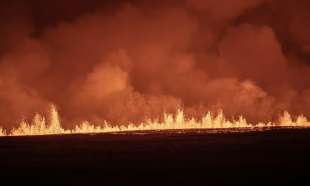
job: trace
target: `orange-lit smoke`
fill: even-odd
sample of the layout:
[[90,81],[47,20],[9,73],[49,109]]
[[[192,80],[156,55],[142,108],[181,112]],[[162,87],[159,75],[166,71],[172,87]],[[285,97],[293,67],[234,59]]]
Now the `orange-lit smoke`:
[[[80,123],[86,120],[92,123],[101,123],[108,121],[115,124],[132,122],[139,123],[151,118],[161,118],[163,113],[174,113],[181,108],[187,116],[200,118],[209,111],[216,112],[221,108],[228,118],[243,116],[253,123],[259,122],[277,121],[277,116],[285,110],[295,115],[303,114],[309,117],[310,105],[310,68],[308,62],[310,58],[310,40],[309,35],[310,25],[307,21],[310,15],[307,9],[308,1],[280,0],[192,0],[172,1],[165,2],[127,1],[116,3],[95,3],[83,11],[83,4],[71,2],[59,6],[66,10],[78,11],[67,18],[65,13],[59,13],[57,8],[37,2],[41,5],[22,3],[5,3],[1,6],[0,27],[0,124],[6,129],[16,128],[20,120],[30,120],[36,112],[45,113],[50,104],[56,104],[62,116],[63,130],[75,128],[75,124]],[[56,14],[60,16],[55,19],[49,18]],[[46,10],[44,14],[36,9]]]

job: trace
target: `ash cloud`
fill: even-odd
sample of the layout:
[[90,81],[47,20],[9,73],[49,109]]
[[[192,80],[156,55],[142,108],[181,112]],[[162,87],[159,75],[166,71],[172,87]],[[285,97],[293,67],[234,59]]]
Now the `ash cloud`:
[[45,112],[48,105],[54,103],[59,109],[66,127],[70,127],[83,120],[89,120],[98,123],[107,120],[117,123],[140,121],[146,118],[158,117],[164,112],[172,112],[181,107],[189,114],[195,116],[209,110],[223,109],[224,113],[232,117],[242,114],[252,121],[273,119],[284,109],[296,114],[302,113],[309,116],[310,104],[310,69],[309,65],[310,53],[310,38],[308,32],[310,25],[307,21],[310,16],[308,9],[309,1],[277,0],[192,0],[156,2],[142,1],[108,1],[104,3],[97,1],[72,1],[60,2],[48,1],[44,3],[34,0],[30,1],[2,2],[0,8],[1,15],[0,22],[0,123],[7,128],[15,127],[19,120],[29,118],[36,112]]

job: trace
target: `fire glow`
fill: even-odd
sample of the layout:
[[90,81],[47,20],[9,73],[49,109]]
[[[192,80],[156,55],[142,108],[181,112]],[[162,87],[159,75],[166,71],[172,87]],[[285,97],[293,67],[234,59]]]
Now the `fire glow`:
[[0,127],[0,136],[23,136],[46,135],[84,134],[95,133],[121,132],[140,131],[163,130],[180,129],[184,130],[189,129],[225,129],[244,128],[256,130],[256,129],[280,127],[310,127],[310,121],[303,115],[298,116],[297,119],[293,120],[290,114],[285,111],[279,118],[277,123],[273,122],[259,122],[255,124],[249,123],[247,121],[242,115],[236,120],[228,120],[222,112],[215,114],[211,112],[207,112],[203,117],[199,119],[186,117],[183,111],[179,110],[174,114],[164,114],[163,122],[158,119],[150,119],[138,124],[130,123],[126,125],[114,126],[105,121],[102,125],[94,125],[87,121],[85,121],[78,125],[76,125],[74,129],[65,129],[62,127],[59,115],[55,106],[51,106],[49,114],[49,120],[47,122],[45,117],[39,114],[35,115],[31,123],[24,121],[22,121],[18,127],[10,131],[7,131]]
[[[233,0],[130,1],[93,2],[78,0],[55,4],[55,1],[47,0],[43,2],[24,1],[16,3],[0,3],[0,92],[0,123],[2,135],[58,134],[142,130],[203,128],[250,128],[286,126],[309,126],[306,117],[310,118],[310,62],[309,13],[310,1]],[[46,106],[52,103],[61,109],[59,118],[55,108],[46,115]],[[41,113],[31,121],[36,112]]]

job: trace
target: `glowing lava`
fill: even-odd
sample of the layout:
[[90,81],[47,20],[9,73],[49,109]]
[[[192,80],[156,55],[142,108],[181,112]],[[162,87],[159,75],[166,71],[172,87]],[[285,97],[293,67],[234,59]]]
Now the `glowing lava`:
[[310,127],[310,121],[305,117],[301,115],[294,121],[288,112],[284,112],[282,116],[280,116],[278,122],[260,122],[255,124],[249,123],[247,121],[244,117],[240,116],[238,120],[228,120],[222,112],[215,114],[208,112],[201,119],[191,118],[187,118],[182,110],[177,111],[175,114],[164,114],[164,118],[162,122],[157,119],[151,120],[151,119],[139,124],[128,123],[128,125],[114,126],[105,121],[102,125],[94,125],[87,121],[81,123],[71,130],[62,128],[58,113],[55,106],[51,106],[49,114],[49,122],[46,122],[46,118],[40,114],[36,114],[31,123],[28,123],[24,121],[20,123],[19,127],[9,131],[0,128],[0,136],[16,136],[39,135],[60,135],[69,134],[92,133],[122,132],[136,131],[153,130],[186,129],[231,129],[235,128],[258,129],[276,127]]

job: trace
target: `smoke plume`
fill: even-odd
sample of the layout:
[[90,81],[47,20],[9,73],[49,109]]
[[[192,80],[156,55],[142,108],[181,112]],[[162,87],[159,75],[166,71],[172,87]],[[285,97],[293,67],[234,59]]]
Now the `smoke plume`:
[[192,0],[153,2],[143,0],[111,1],[50,1],[33,1],[5,1],[0,3],[0,124],[6,128],[13,128],[20,120],[30,118],[37,112],[45,112],[48,106],[53,103],[58,107],[65,125],[69,128],[79,121],[87,120],[97,123],[107,120],[117,123],[140,121],[145,119],[159,116],[165,112],[172,112],[179,108],[183,108],[185,112],[191,115],[198,115],[208,110],[215,111],[221,109],[230,117],[243,115],[251,120],[271,120],[284,110],[297,114],[310,115],[310,44],[309,1],[303,0]]

